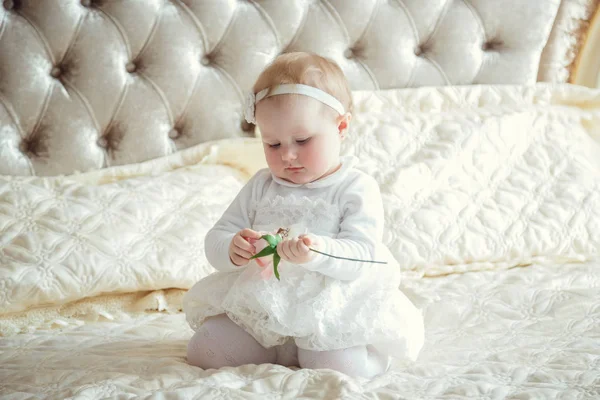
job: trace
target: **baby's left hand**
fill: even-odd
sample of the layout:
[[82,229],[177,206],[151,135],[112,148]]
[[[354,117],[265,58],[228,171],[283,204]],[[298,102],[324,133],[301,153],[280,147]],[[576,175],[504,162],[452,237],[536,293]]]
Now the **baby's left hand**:
[[277,252],[282,259],[295,264],[303,264],[311,261],[316,254],[309,249],[310,247],[315,248],[319,247],[318,244],[318,239],[312,235],[301,235],[298,237],[281,241],[277,246]]

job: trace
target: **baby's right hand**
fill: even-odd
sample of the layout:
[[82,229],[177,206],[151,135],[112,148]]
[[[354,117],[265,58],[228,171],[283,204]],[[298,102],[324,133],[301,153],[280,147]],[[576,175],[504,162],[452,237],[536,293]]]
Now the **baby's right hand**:
[[238,266],[243,266],[249,263],[249,259],[256,253],[256,248],[246,239],[260,239],[261,235],[260,233],[250,229],[243,229],[234,236],[229,247],[229,256],[231,261]]

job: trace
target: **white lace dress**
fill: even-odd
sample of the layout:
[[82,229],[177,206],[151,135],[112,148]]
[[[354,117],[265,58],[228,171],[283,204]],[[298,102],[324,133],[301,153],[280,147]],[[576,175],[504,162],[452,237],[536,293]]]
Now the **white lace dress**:
[[[423,322],[421,314],[398,288],[400,282],[399,267],[381,241],[383,226],[383,211],[378,187],[373,179],[353,168],[355,159],[344,159],[341,169],[324,179],[305,185],[295,185],[272,176],[267,170],[262,170],[251,179],[208,235],[206,241],[207,258],[218,271],[198,282],[184,297],[184,309],[189,324],[196,330],[207,317],[225,313],[265,347],[280,345],[293,338],[299,348],[321,351],[369,344],[392,356],[415,359],[423,343]],[[386,265],[339,260],[318,255],[309,264],[297,265],[282,261],[279,267],[280,281],[273,276],[266,279],[260,266],[254,261],[243,267],[234,266],[229,259],[227,249],[234,234],[247,227],[264,232],[275,232],[279,227],[290,228],[290,236],[308,232],[322,237],[326,253],[347,257],[388,261]]]

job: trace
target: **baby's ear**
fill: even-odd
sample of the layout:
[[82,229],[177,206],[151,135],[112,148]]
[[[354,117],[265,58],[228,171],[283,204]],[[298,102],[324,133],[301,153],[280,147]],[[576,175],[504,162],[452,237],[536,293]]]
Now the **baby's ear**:
[[350,122],[352,118],[352,114],[348,112],[344,114],[339,116],[338,116],[337,120],[338,130],[339,133],[342,140],[345,136],[349,127]]

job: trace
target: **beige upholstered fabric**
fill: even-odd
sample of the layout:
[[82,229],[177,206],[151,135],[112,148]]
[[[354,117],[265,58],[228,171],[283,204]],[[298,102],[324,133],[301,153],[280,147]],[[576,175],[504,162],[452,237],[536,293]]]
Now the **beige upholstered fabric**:
[[580,85],[591,87],[600,88],[600,0],[596,0],[598,5],[593,15],[588,22],[588,27],[580,40],[580,49],[577,53],[577,57],[572,64],[570,82]]
[[587,36],[589,25],[596,11],[600,5],[600,0],[562,0],[561,4],[549,38],[548,43],[543,51],[537,80],[553,82],[574,82],[573,76],[576,60],[579,55]]
[[[339,62],[355,89],[397,88],[430,85],[494,83],[533,83],[538,78],[541,55],[548,41],[561,1],[485,0],[285,0],[43,0],[4,0],[0,9],[0,174],[23,175],[53,175],[84,171],[152,159],[212,139],[253,134],[253,127],[242,120],[242,102],[260,70],[280,52],[303,50],[318,52]],[[566,80],[562,70],[555,68],[539,75],[545,80]],[[546,56],[544,65],[559,65],[552,61],[565,56],[556,48]],[[562,0],[563,3],[592,3],[592,0]]]

